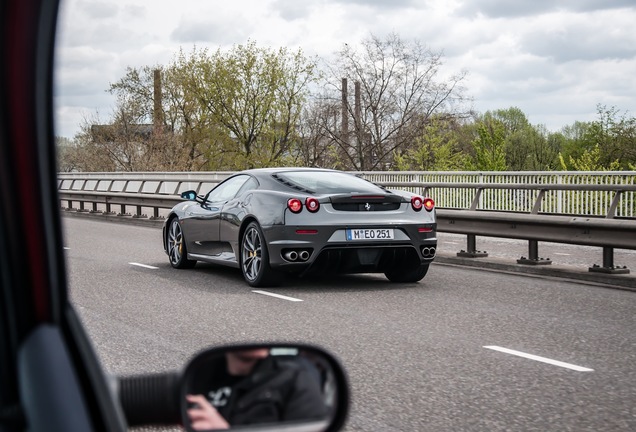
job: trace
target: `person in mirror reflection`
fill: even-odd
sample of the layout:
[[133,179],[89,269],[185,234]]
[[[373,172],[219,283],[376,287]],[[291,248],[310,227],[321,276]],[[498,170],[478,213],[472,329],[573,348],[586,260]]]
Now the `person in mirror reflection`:
[[262,424],[292,421],[308,422],[326,420],[328,412],[317,375],[305,361],[287,356],[282,357],[270,356],[269,348],[231,351],[211,362],[210,366],[196,373],[187,399],[193,406],[187,411],[193,430],[226,429],[236,425]]

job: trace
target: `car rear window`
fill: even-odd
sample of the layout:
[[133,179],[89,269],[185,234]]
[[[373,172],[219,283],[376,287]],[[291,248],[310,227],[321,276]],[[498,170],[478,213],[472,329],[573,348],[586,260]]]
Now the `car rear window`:
[[286,185],[295,189],[301,189],[311,193],[320,194],[361,193],[386,193],[387,191],[380,187],[368,181],[353,175],[339,172],[288,171],[283,173],[278,173],[274,176],[277,180]]

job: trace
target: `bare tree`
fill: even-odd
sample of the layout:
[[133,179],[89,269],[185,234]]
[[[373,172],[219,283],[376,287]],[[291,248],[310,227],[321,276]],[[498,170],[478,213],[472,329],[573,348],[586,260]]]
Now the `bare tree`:
[[307,105],[302,114],[297,132],[300,138],[300,144],[297,148],[295,155],[295,160],[298,165],[305,166],[332,168],[342,168],[343,166],[338,155],[340,148],[337,143],[331,136],[324,125],[332,125],[337,120],[338,116],[336,112],[338,108],[329,103],[325,100],[316,99],[313,103]]
[[58,170],[65,172],[80,171],[78,172],[113,171],[117,169],[116,163],[110,158],[108,152],[106,152],[94,138],[92,125],[101,124],[98,113],[90,117],[84,117],[80,125],[80,130],[70,142],[63,142],[57,139],[58,161]]
[[[442,54],[430,50],[417,41],[406,43],[395,34],[390,34],[384,40],[372,35],[363,41],[358,48],[345,44],[334,63],[329,65],[328,88],[334,108],[346,93],[344,104],[351,122],[340,119],[330,119],[323,125],[326,133],[341,148],[340,155],[345,158],[348,168],[359,170],[385,169],[392,166],[394,153],[409,148],[415,141],[432,115],[440,113],[464,114],[463,107],[466,101],[461,84],[466,76],[465,72],[445,78],[441,77]],[[342,89],[343,78],[354,85],[353,100],[348,89]]]

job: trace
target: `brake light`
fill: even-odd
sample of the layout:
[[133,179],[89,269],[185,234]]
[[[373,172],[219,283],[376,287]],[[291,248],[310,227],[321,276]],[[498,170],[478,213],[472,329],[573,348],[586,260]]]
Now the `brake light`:
[[297,231],[296,229],[296,234],[305,235],[310,235],[317,234],[318,232],[318,230],[312,229],[298,229]]
[[294,213],[298,213],[303,210],[302,209],[302,202],[298,199],[296,198],[292,198],[288,200],[287,205],[290,211]]
[[307,197],[305,202],[305,206],[306,206],[308,211],[312,212],[316,212],[319,210],[320,206],[319,201],[315,198],[311,197]]
[[411,199],[411,203],[413,210],[418,211],[420,211],[421,210],[423,205],[423,201],[422,197],[418,196],[413,196]]
[[428,197],[424,199],[423,205],[426,210],[430,212],[431,211],[432,211],[435,205],[434,201],[432,198]]

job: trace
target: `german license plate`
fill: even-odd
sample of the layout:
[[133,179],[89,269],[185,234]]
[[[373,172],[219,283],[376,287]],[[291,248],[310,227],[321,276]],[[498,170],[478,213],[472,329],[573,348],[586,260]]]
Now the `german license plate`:
[[394,229],[346,229],[346,237],[348,241],[371,240],[390,240],[394,239]]

